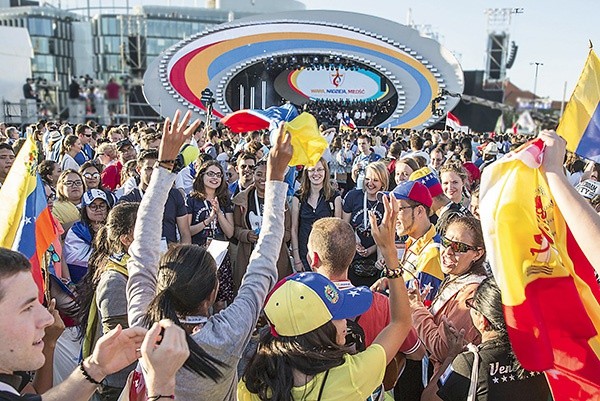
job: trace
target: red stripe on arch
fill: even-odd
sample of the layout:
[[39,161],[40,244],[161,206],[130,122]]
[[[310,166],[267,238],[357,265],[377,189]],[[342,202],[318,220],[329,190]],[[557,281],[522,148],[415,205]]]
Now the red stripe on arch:
[[[216,42],[196,49],[186,54],[177,61],[173,66],[169,74],[169,81],[173,88],[188,102],[204,110],[207,108],[202,103],[199,98],[190,88],[185,78],[185,72],[191,60],[203,51],[222,42]],[[220,118],[224,116],[220,113],[213,110],[213,114]]]

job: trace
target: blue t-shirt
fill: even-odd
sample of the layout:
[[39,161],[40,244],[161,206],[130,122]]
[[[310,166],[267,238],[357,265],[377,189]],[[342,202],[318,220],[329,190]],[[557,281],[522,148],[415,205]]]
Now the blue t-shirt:
[[[188,195],[186,199],[188,214],[191,214],[192,218],[191,225],[197,224],[209,218],[212,208],[210,201],[206,200],[202,200]],[[227,239],[220,226],[217,219],[215,222],[196,234],[192,236],[192,243],[202,246],[206,244],[208,237],[221,240],[227,240]],[[224,206],[220,204],[220,209],[225,214],[234,212],[231,204],[229,204]]]

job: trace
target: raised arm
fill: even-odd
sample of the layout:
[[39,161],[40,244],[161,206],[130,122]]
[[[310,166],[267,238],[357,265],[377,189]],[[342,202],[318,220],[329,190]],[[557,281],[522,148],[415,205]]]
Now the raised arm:
[[397,200],[386,196],[384,200],[384,216],[380,225],[378,227],[376,217],[373,212],[368,213],[372,229],[373,238],[383,254],[387,267],[386,272],[390,271],[392,275],[389,280],[390,298],[389,296],[390,314],[391,318],[389,324],[380,333],[373,342],[379,344],[385,349],[387,364],[393,359],[409,332],[411,327],[411,316],[407,292],[398,263],[397,252],[395,246],[395,228],[398,211],[398,204]]
[[564,172],[563,167],[566,145],[566,141],[553,131],[543,131],[539,136],[545,145],[542,167],[553,197],[580,248],[586,256],[598,274],[600,274],[600,255],[597,251],[597,240],[600,236],[600,217],[591,206],[570,184]]
[[185,139],[191,136],[199,124],[199,119],[187,127],[191,115],[189,111],[179,124],[180,111],[177,111],[172,123],[168,117],[164,125],[162,138],[159,151],[159,165],[154,169],[151,180],[139,208],[134,233],[134,240],[129,249],[130,258],[127,266],[129,273],[127,287],[128,317],[130,327],[140,325],[150,303],[155,296],[156,276],[159,264],[161,244],[161,231],[156,229],[156,222],[163,221],[164,209],[171,188],[176,177],[172,170],[174,162]]

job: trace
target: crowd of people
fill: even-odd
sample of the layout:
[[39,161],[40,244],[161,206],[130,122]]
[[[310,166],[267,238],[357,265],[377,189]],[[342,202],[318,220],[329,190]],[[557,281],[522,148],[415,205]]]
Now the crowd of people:
[[[266,132],[233,133],[223,126],[211,128],[178,113],[162,123],[109,126],[42,121],[29,127],[38,148],[38,169],[58,236],[47,252],[50,297],[40,304],[28,261],[19,253],[0,247],[0,399],[97,400],[170,399],[193,400],[548,400],[550,392],[544,374],[525,371],[515,359],[507,334],[499,289],[491,275],[479,213],[479,183],[482,171],[530,138],[518,136],[366,128],[345,132],[320,126],[330,145],[315,166],[287,167],[294,150],[284,124],[273,136]],[[565,142],[552,131],[539,134],[546,147],[542,168],[565,219],[578,222],[574,235],[596,270],[600,271],[590,241],[600,228],[600,165],[569,156],[564,169]],[[4,183],[24,139],[10,127],[0,124],[0,187]]]
[[339,126],[341,120],[353,121],[356,126],[375,126],[386,120],[393,111],[393,101],[390,99],[384,101],[376,100],[320,100],[319,99],[310,101],[303,106],[306,111],[314,115],[320,123],[333,126]]

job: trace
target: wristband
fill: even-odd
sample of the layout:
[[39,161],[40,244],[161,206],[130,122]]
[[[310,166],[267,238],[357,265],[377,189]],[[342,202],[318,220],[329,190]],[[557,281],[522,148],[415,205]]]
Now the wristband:
[[101,382],[99,382],[92,378],[90,374],[84,369],[83,361],[79,364],[79,368],[83,375],[86,380],[91,383],[97,385],[101,385]]
[[383,276],[388,278],[389,279],[393,279],[402,278],[404,273],[404,269],[403,268],[399,266],[398,268],[394,269],[384,268],[383,272]]
[[147,401],[153,401],[158,400],[163,398],[166,399],[175,399],[175,395],[157,395],[153,396],[149,396],[147,397]]

